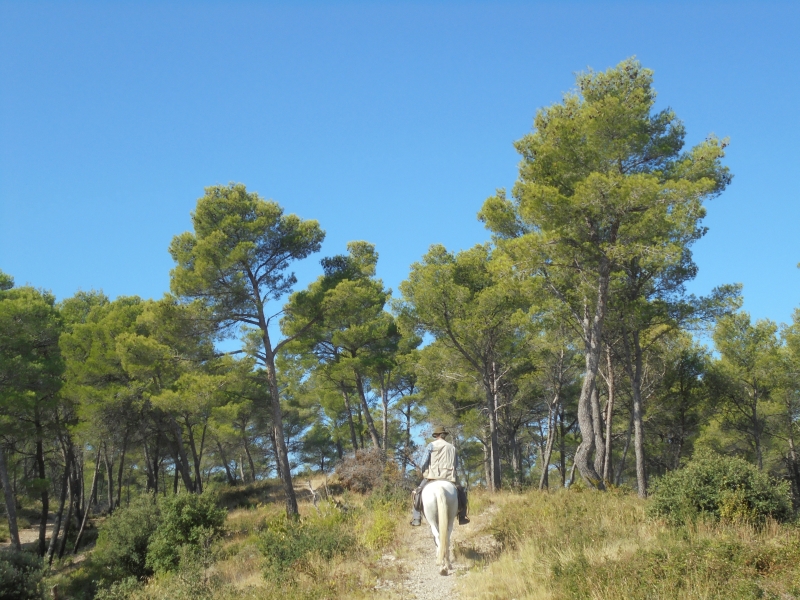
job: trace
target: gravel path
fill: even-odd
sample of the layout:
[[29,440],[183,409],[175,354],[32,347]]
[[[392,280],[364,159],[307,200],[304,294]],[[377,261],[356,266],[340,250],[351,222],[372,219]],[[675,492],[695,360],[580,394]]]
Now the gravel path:
[[[404,576],[400,579],[379,581],[375,589],[377,597],[425,600],[440,600],[444,598],[458,598],[454,590],[457,578],[466,575],[468,565],[455,559],[453,551],[453,540],[451,540],[451,555],[453,568],[447,576],[440,575],[435,563],[435,545],[430,527],[424,520],[421,527],[410,528],[405,537],[405,545],[399,553],[400,559],[395,555],[384,555],[381,562],[394,562]],[[464,536],[459,536],[459,527],[456,523],[452,537],[456,540]]]

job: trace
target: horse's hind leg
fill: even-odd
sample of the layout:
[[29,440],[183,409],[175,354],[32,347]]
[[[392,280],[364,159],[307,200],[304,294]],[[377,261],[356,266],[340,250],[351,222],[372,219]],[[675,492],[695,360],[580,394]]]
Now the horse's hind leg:
[[[445,563],[448,568],[452,570],[450,543],[448,543],[448,547],[445,550]],[[453,537],[452,538],[453,524],[453,520],[450,520],[448,528],[448,541],[452,541]]]

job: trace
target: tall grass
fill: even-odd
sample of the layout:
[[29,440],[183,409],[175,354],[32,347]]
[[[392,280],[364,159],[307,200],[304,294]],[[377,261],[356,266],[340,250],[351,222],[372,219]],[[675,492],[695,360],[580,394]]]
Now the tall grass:
[[765,525],[699,522],[686,526],[670,526],[646,515],[646,502],[619,489],[604,493],[574,489],[548,493],[531,492],[523,495],[501,494],[494,498],[495,514],[488,529],[502,549],[500,556],[480,573],[469,577],[461,592],[464,598],[569,599],[693,599],[800,598],[800,528],[768,521]]

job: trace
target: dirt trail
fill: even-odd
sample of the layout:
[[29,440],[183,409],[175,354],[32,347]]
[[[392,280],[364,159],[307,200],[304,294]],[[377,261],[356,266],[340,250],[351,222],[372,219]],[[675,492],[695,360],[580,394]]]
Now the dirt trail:
[[[39,533],[39,528],[37,525],[36,527],[19,529],[20,542],[24,548],[29,548],[34,547],[38,543]],[[48,523],[46,530],[46,543],[48,543],[52,532],[52,523]],[[4,549],[11,548],[11,541],[9,540],[0,543],[0,549]]]
[[384,565],[393,567],[398,576],[379,581],[375,589],[375,597],[389,599],[441,600],[461,597],[459,590],[469,585],[469,581],[464,579],[475,576],[475,569],[485,564],[495,556],[498,549],[496,541],[484,529],[490,522],[495,509],[489,504],[480,514],[470,513],[471,524],[463,526],[455,525],[451,542],[452,569],[447,576],[440,575],[435,565],[435,545],[430,527],[424,519],[420,527],[411,527],[403,523],[402,543],[395,553],[384,555],[381,560]]
[[467,564],[456,559],[453,549],[453,541],[457,542],[460,538],[457,524],[455,525],[451,545],[452,569],[447,576],[440,575],[435,563],[436,548],[430,527],[424,519],[421,527],[410,528],[405,537],[403,547],[395,554],[383,556],[382,561],[395,562],[404,575],[402,579],[380,581],[376,587],[377,597],[425,600],[440,600],[444,598],[458,598],[454,591],[457,578],[465,575],[468,568]]

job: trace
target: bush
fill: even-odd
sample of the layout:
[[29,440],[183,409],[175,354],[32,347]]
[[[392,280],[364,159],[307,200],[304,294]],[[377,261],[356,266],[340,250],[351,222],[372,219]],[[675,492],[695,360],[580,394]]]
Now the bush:
[[301,519],[289,520],[284,517],[280,517],[268,522],[265,531],[259,536],[258,547],[265,559],[267,567],[265,573],[266,578],[281,581],[291,577],[295,572],[309,572],[311,568],[310,559],[314,554],[328,561],[338,555],[346,554],[355,547],[355,539],[348,529],[346,520],[340,512],[336,511],[326,515]]
[[684,468],[668,473],[655,483],[648,511],[651,515],[665,518],[674,525],[696,520],[700,515],[718,521],[749,523],[758,523],[770,518],[780,521],[790,520],[792,513],[789,488],[785,482],[776,482],[755,467],[742,459],[700,451]]
[[384,548],[393,542],[395,537],[397,522],[395,518],[391,514],[389,505],[384,507],[377,507],[373,514],[373,518],[365,532],[364,537],[364,542],[366,546],[372,549],[377,550]]
[[147,567],[154,572],[164,572],[174,570],[180,562],[181,552],[189,552],[202,549],[221,532],[228,511],[217,507],[216,496],[207,493],[198,495],[192,494],[183,494],[169,497],[161,502],[161,522],[151,538],[146,563]]
[[119,509],[108,518],[99,533],[97,544],[91,559],[99,577],[107,581],[118,581],[131,577],[139,579],[152,575],[153,571],[146,563],[150,539],[161,521],[160,509],[151,496],[144,495],[133,500],[129,506]]
[[39,600],[43,598],[42,580],[43,574],[43,565],[38,556],[26,552],[6,551],[0,551],[0,597],[4,600]]
[[368,492],[382,483],[385,463],[383,452],[377,448],[356,450],[342,459],[337,465],[335,470],[340,482],[345,489],[363,494]]

